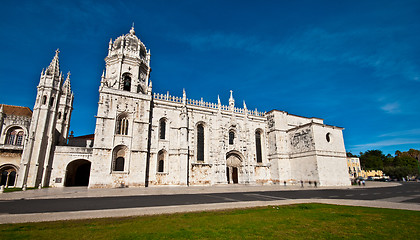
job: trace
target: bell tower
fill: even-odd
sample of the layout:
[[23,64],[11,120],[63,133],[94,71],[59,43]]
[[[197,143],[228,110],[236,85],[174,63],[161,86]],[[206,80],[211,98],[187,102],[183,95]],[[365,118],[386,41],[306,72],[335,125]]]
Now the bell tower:
[[89,187],[110,187],[133,186],[141,186],[145,184],[145,172],[144,167],[148,150],[148,134],[152,101],[152,85],[149,80],[150,72],[150,52],[135,34],[134,26],[128,33],[110,41],[108,47],[108,53],[105,59],[105,70],[102,75],[99,90],[98,112],[96,118],[95,138],[93,150],[92,169],[98,169],[90,173]]
[[133,93],[138,93],[147,94],[149,85],[150,65],[150,49],[148,52],[145,46],[135,34],[134,26],[132,27],[128,34],[118,37],[114,42],[110,39],[108,50],[108,54],[105,59],[106,65],[106,70],[101,82],[101,87],[106,87],[125,91]]

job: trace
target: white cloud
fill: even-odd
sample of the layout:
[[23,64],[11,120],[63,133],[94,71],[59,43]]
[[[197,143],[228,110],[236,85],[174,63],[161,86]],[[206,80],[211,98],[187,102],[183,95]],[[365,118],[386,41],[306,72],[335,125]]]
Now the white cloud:
[[350,149],[363,148],[369,148],[369,149],[382,147],[389,146],[395,146],[407,144],[420,144],[420,139],[416,139],[400,138],[394,138],[396,139],[391,139],[375,142],[363,144],[353,145],[349,147]]
[[379,136],[380,137],[398,137],[405,136],[420,135],[420,128],[416,129],[414,129],[398,131],[386,133]]
[[399,103],[395,103],[397,102],[393,103],[389,103],[381,107],[382,110],[388,113],[393,114],[400,113],[401,111],[400,112],[400,107]]

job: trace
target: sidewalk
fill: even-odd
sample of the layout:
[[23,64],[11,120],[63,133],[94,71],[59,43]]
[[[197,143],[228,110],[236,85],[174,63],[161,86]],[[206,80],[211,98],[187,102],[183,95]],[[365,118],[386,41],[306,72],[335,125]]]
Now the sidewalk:
[[275,191],[317,190],[324,189],[352,189],[365,188],[388,187],[399,186],[399,183],[381,182],[367,182],[365,186],[344,186],[322,187],[317,187],[306,185],[303,188],[299,185],[243,185],[239,184],[231,185],[195,186],[159,186],[128,188],[93,189],[90,189],[86,187],[74,187],[52,188],[36,189],[32,190],[4,193],[0,194],[0,200],[33,199],[75,198],[98,197],[126,196],[149,195],[162,195],[185,194],[210,193],[241,192]]

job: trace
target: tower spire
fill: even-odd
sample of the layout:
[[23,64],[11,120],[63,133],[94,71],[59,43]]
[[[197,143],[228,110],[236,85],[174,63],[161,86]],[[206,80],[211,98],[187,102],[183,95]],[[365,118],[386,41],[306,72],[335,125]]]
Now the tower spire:
[[231,89],[230,91],[229,106],[232,110],[233,109],[235,105],[235,101],[233,97],[233,92]]
[[58,76],[60,75],[59,57],[59,53],[60,53],[59,49],[56,49],[55,54],[55,55],[52,60],[50,64],[46,70],[46,74],[48,74]]
[[71,92],[70,77],[71,74],[70,71],[67,74],[67,76],[65,81],[63,85],[63,91],[67,93],[70,93]]

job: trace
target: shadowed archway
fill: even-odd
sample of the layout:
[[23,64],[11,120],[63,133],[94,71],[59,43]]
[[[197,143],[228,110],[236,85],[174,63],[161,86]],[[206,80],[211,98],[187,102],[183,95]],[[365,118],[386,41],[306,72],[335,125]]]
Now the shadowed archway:
[[88,186],[89,182],[91,163],[90,161],[81,159],[79,160],[75,160],[71,162],[68,164],[66,169],[65,186]]

